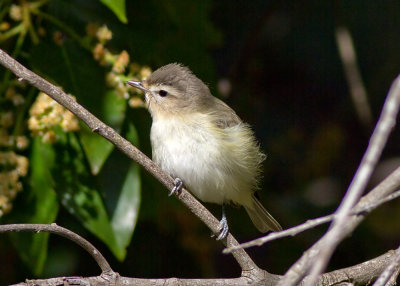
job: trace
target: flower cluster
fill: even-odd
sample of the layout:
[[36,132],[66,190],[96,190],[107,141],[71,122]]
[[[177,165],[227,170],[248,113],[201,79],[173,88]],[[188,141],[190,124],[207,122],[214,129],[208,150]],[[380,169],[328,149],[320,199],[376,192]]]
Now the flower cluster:
[[[25,123],[24,119],[25,111],[25,92],[26,84],[11,78],[3,77],[1,84],[0,127],[0,217],[12,209],[12,203],[18,192],[22,191],[23,188],[22,179],[27,175],[29,167],[29,162],[28,158],[18,153],[26,149],[29,144],[29,140],[25,133]],[[40,35],[40,21],[33,21],[41,6],[45,5],[48,1],[40,1],[7,1],[1,6],[0,35],[0,45],[10,39],[19,37],[19,39],[16,43],[15,52],[20,49],[19,44],[23,43],[25,37],[29,36],[33,43],[38,43],[38,31]],[[13,55],[18,58],[19,51]]]
[[11,107],[9,108],[5,108],[0,111],[0,148],[11,148],[15,147],[19,150],[23,150],[28,147],[29,142],[27,137],[22,135],[17,134],[13,134],[13,131],[11,129],[15,127],[15,116],[16,118],[15,110],[16,109],[12,107],[17,107],[24,103],[24,100],[21,94],[17,91],[15,86],[11,86],[6,90],[5,95],[5,107]]
[[29,111],[30,117],[28,121],[28,127],[31,131],[34,136],[41,136],[43,142],[55,143],[56,139],[56,134],[54,130],[55,127],[61,127],[64,132],[68,132],[75,131],[79,130],[79,123],[75,116],[72,113],[56,102],[44,93],[40,92],[36,100]]
[[109,87],[114,89],[117,95],[122,97],[128,100],[129,106],[134,107],[144,107],[142,92],[125,84],[127,80],[142,80],[148,77],[151,73],[151,69],[146,66],[141,66],[136,63],[130,63],[130,57],[127,51],[125,50],[118,54],[111,53],[105,46],[108,41],[112,39],[112,32],[104,25],[100,27],[90,23],[86,28],[88,36],[96,40],[96,43],[93,50],[93,56],[100,65],[112,67],[106,76],[106,82]]
[[12,208],[12,201],[16,196],[22,189],[21,177],[27,176],[29,163],[27,158],[23,156],[19,155],[12,151],[0,151],[0,217],[5,214],[9,212]]
[[[9,9],[8,14],[9,17],[12,22],[18,22],[22,21],[22,7],[18,5],[14,4],[12,4]],[[0,24],[0,31],[4,31],[2,32],[9,31],[12,27],[12,26],[9,21],[2,21]],[[1,36],[0,38],[1,40]]]
[[11,19],[17,22],[22,20],[22,7],[18,5],[14,4],[12,4],[9,11],[9,15]]
[[11,3],[5,3],[4,5],[0,5],[1,9],[0,14],[1,14],[0,31],[0,42],[6,41],[11,38],[19,36],[19,37],[24,38],[28,35],[35,44],[39,43],[39,36],[43,36],[45,34],[45,30],[41,25],[42,21],[36,21],[36,17],[40,14],[40,8],[49,1],[37,0],[39,1],[7,1],[10,2],[16,2],[19,4]]
[[21,179],[28,174],[29,161],[25,156],[19,155],[12,150],[23,150],[27,148],[29,144],[29,141],[27,137],[19,134],[17,126],[15,108],[25,102],[21,94],[16,91],[17,85],[12,85],[5,91],[5,96],[0,113],[0,217],[9,212],[12,208],[12,202],[16,196],[22,189],[22,184]]
[[22,150],[26,148],[28,146],[29,142],[26,136],[18,135],[14,135],[10,134],[10,127],[12,127],[14,123],[14,113],[11,111],[2,111],[4,112],[0,112],[0,147],[6,147],[10,148],[15,146],[18,150]]

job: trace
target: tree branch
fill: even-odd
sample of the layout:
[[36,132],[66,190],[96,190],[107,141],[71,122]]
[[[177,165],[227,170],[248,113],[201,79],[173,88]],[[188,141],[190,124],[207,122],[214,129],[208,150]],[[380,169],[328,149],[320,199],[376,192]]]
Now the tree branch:
[[[165,285],[196,286],[205,285],[233,286],[246,285],[262,285],[271,286],[276,285],[280,277],[276,275],[264,277],[258,280],[250,280],[244,277],[228,279],[183,279],[177,278],[155,279],[148,279],[124,277],[118,275],[110,279],[98,276],[96,277],[62,277],[46,279],[28,280],[22,283],[16,284],[13,286],[24,286],[73,285],[94,285],[105,286],[103,285],[125,286],[136,285],[140,286]],[[317,285],[322,286],[333,286],[342,285],[346,283],[366,284],[371,281],[377,278],[384,269],[387,268],[395,256],[395,251],[392,250],[380,256],[360,264],[327,273],[321,276]]]
[[[152,285],[156,284],[207,285],[242,285],[246,283],[261,285],[276,285],[274,284],[287,285],[286,281],[297,283],[304,277],[309,266],[322,247],[327,247],[320,240],[304,254],[302,258],[289,270],[284,278],[278,282],[279,276],[271,274],[258,268],[248,255],[242,248],[232,253],[242,269],[242,277],[232,279],[143,279],[127,278],[116,275],[108,277],[102,276],[98,277],[80,278],[73,277],[65,278],[54,278],[47,280],[32,280],[17,285],[59,285],[67,284],[82,285],[102,285],[106,283],[116,285]],[[169,189],[173,187],[173,179],[159,168],[155,163],[125,139],[90,113],[60,89],[24,67],[0,49],[0,63],[19,77],[19,80],[25,80],[47,94],[59,103],[71,111],[94,131],[108,140],[130,158],[140,164],[151,174]],[[319,285],[334,285],[326,282],[332,280],[344,282],[349,281],[362,281],[374,279],[385,269],[392,263],[393,251],[375,259],[355,266],[322,275],[318,281]],[[365,206],[372,206],[378,200],[384,200],[388,195],[396,190],[400,184],[400,167],[360,201]],[[218,220],[184,188],[177,197],[216,234],[219,230]],[[353,230],[362,220],[365,215],[355,215],[350,212],[351,208],[343,214],[347,219],[344,230],[339,233],[338,241]],[[77,243],[89,251],[101,268],[103,272],[114,273],[107,262],[93,246],[83,246],[80,239]],[[364,180],[369,177],[369,170],[373,167],[370,156],[365,156],[367,171],[359,166]],[[357,184],[358,192],[351,192],[351,199],[348,204],[353,208],[354,202],[358,199],[364,183],[363,179],[361,184]],[[227,247],[236,247],[240,245],[230,233],[224,242]],[[376,148],[377,144],[371,141],[371,148],[374,154],[379,154],[384,140],[377,143],[380,147]],[[378,132],[387,134],[394,122],[389,120],[385,123],[387,128]],[[68,230],[57,226],[60,232],[50,231],[67,237]],[[391,105],[389,110],[391,115],[398,110]],[[22,225],[20,231],[37,231],[39,229],[26,230]],[[303,282],[308,283],[313,279],[307,278]],[[377,161],[374,155],[372,163]],[[39,231],[48,231],[41,227]],[[342,276],[348,280],[338,279]]]
[[[370,177],[378,161],[385,146],[390,133],[395,124],[400,105],[400,74],[394,81],[390,89],[381,114],[375,129],[370,139],[370,142],[352,181],[338,209],[335,213],[335,217],[328,232],[320,239],[322,246],[316,253],[316,255],[304,270],[310,270],[310,281],[306,286],[312,286],[317,279],[318,275],[323,272],[337,246],[354,228],[348,227],[347,222],[352,208],[359,200],[366,187]],[[286,285],[293,285],[291,284],[283,284]]]
[[[46,279],[27,280],[27,281],[10,286],[59,286],[63,285],[68,286],[72,285],[77,286],[89,286],[87,285],[96,286],[103,286],[107,285],[120,286],[146,286],[163,285],[200,286],[212,286],[216,285],[223,286],[234,286],[251,285],[248,280],[242,277],[241,278],[225,279],[186,279],[174,278],[148,279],[124,277],[119,276],[113,280],[106,280],[98,275],[94,277],[61,277]],[[261,285],[275,285],[270,283]]]
[[[131,159],[137,162],[164,185],[169,190],[173,188],[174,182],[172,178],[164,172],[149,158],[127,140],[121,136],[113,129],[101,121],[59,88],[26,68],[2,50],[0,48],[0,64],[15,74],[19,80],[24,80],[45,93],[60,104],[69,110],[87,125],[92,131],[97,133],[109,141],[127,156]],[[183,189],[177,196],[179,200],[183,203],[204,223],[210,228],[213,233],[219,233],[219,223],[217,219],[196,199],[185,189]],[[270,274],[258,267],[246,252],[243,249],[232,254],[242,269],[242,275],[253,277],[254,275],[259,277]],[[229,247],[238,245],[237,240],[229,233],[227,238],[222,241],[224,245]]]
[[46,232],[56,234],[64,237],[72,241],[80,246],[88,252],[94,259],[101,269],[103,275],[115,275],[109,264],[103,256],[92,244],[82,237],[75,233],[67,229],[57,225],[55,222],[51,224],[12,224],[0,225],[0,233],[13,232],[36,232],[34,233]]
[[[322,240],[319,240],[309,249],[305,252],[302,256],[286,273],[284,278],[280,281],[278,285],[297,285],[306,274],[309,266],[313,262],[315,257],[322,247],[325,247]],[[399,167],[381,183],[360,200],[359,204],[367,205],[371,205],[375,202],[385,198],[399,188],[400,184],[400,167]],[[347,234],[354,230],[360,222],[365,218],[362,214],[358,216],[350,216],[347,220],[345,224]]]
[[[226,248],[223,251],[223,253],[230,253],[237,250],[241,248],[247,248],[255,246],[260,246],[268,242],[285,237],[294,236],[302,232],[318,226],[329,222],[333,220],[336,214],[331,214],[326,216],[325,216],[314,219],[309,220],[304,223],[291,228],[287,229],[277,232],[273,232],[263,237],[258,238],[245,243],[242,243],[237,246]],[[359,202],[353,209],[350,214],[353,216],[358,215],[365,215],[369,213],[375,209],[379,206],[385,203],[400,197],[400,189],[382,199],[375,202],[369,203],[363,203]]]
[[[348,282],[353,284],[351,285],[368,285],[372,281],[378,277],[388,266],[393,260],[396,255],[395,250],[391,250],[386,253],[380,256],[365,262],[349,267],[333,271],[322,275],[318,280],[317,285],[322,286],[337,285]],[[301,285],[307,284],[308,276],[302,281]]]

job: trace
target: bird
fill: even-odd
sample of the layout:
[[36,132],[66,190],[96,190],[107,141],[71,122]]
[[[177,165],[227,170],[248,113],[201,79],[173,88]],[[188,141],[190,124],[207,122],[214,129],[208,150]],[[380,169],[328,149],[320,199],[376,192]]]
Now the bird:
[[145,92],[145,102],[152,118],[150,137],[152,152],[152,158],[159,167],[175,179],[175,187],[171,190],[170,195],[177,192],[183,185],[196,197],[204,202],[222,205],[222,217],[219,224],[220,230],[216,240],[222,240],[228,235],[229,229],[224,206],[230,203],[244,207],[256,228],[263,233],[270,231],[279,231],[283,228],[267,211],[255,196],[255,192],[258,188],[261,175],[262,163],[266,157],[262,152],[250,126],[242,121],[236,113],[225,103],[212,95],[207,85],[201,80],[187,67],[179,63],[171,63],[157,69],[147,78],[141,81],[130,80],[126,83]]

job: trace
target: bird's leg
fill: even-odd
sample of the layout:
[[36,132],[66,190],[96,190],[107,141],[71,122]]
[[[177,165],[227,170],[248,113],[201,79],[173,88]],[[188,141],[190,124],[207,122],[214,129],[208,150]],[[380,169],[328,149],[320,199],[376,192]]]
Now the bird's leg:
[[175,186],[173,188],[169,193],[168,196],[170,196],[180,191],[183,185],[183,181],[179,178],[176,178],[174,181]]
[[222,217],[219,223],[220,227],[220,232],[216,240],[220,240],[224,239],[227,235],[229,230],[228,224],[225,211],[225,207],[223,203],[222,205]]

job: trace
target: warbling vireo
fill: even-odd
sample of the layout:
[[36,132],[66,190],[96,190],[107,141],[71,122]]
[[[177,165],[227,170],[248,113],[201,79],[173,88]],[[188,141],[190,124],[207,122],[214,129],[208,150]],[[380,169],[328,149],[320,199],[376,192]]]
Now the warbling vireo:
[[266,232],[270,230],[277,231],[282,229],[278,222],[271,216],[254,196],[254,192],[257,188],[261,170],[261,164],[265,158],[249,126],[241,121],[234,111],[222,101],[211,95],[209,88],[186,67],[179,64],[173,63],[162,67],[153,72],[147,79],[142,81],[128,81],[127,83],[145,92],[146,104],[153,120],[150,135],[153,160],[166,172],[175,178],[176,185],[171,194],[178,190],[183,184],[199,199],[206,202],[222,204],[221,231],[217,239],[223,239],[229,231],[224,209],[224,204],[230,202],[244,206],[252,221],[259,231]]

